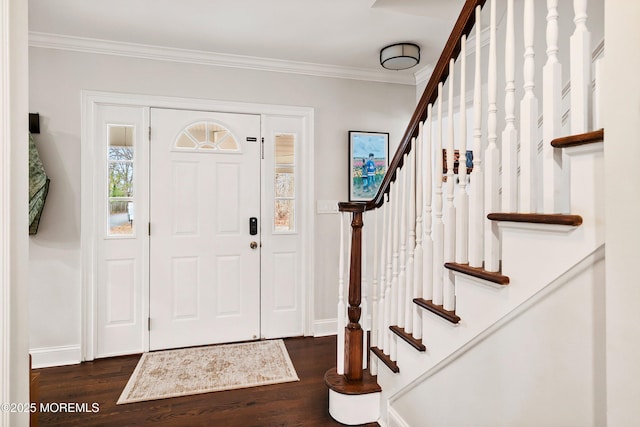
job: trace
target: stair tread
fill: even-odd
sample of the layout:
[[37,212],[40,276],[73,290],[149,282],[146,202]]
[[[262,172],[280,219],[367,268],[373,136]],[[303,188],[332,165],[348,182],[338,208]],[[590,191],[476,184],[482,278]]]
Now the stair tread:
[[417,350],[420,351],[426,351],[426,346],[422,343],[422,339],[418,339],[414,338],[412,334],[405,331],[405,329],[397,326],[390,326],[389,329],[409,344]]
[[456,315],[454,311],[445,310],[442,305],[438,305],[434,304],[431,300],[427,300],[420,298],[414,298],[413,302],[423,308],[435,314],[452,323],[456,324],[460,322],[460,317]]
[[556,148],[565,148],[583,145],[592,143],[603,142],[604,140],[604,129],[600,129],[594,131],[558,138],[551,141],[551,145]]
[[582,224],[583,220],[580,215],[558,214],[519,213],[491,213],[487,215],[488,220],[500,221],[517,222],[541,224],[561,225],[572,226],[578,226]]
[[501,274],[501,271],[495,272],[487,271],[480,267],[472,267],[467,264],[462,264],[450,262],[449,263],[445,263],[445,267],[451,270],[466,274],[501,285],[508,285],[510,281],[509,277]]
[[334,367],[325,372],[324,378],[325,382],[330,389],[341,394],[354,395],[370,394],[372,393],[381,392],[381,388],[377,382],[377,377],[372,375],[366,370],[363,371],[363,378],[361,382],[351,382],[347,380],[345,376],[337,373],[337,369]]
[[370,350],[389,368],[392,372],[397,373],[400,371],[398,366],[396,362],[392,361],[389,356],[384,354],[383,350],[377,347],[371,347]]

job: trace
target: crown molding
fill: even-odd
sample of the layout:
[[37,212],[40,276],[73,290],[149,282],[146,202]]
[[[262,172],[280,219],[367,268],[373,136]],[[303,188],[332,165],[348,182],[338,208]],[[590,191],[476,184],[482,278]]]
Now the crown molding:
[[29,32],[29,46],[33,47],[118,56],[204,65],[247,69],[252,70],[276,72],[324,77],[410,85],[416,85],[415,78],[411,75],[397,73],[385,71],[377,71],[360,68],[348,67],[247,56],[158,46],[54,34],[37,32]]

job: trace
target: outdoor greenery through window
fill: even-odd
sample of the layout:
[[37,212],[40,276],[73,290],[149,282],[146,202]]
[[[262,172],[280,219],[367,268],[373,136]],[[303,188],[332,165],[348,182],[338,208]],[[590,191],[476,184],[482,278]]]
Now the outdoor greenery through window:
[[288,232],[295,231],[295,154],[294,149],[295,135],[287,134],[280,134],[275,136],[275,167],[274,188],[275,193],[274,232]]
[[134,143],[133,145],[134,126],[110,125],[108,129],[108,223],[109,235],[133,235],[134,231],[135,212],[134,191]]

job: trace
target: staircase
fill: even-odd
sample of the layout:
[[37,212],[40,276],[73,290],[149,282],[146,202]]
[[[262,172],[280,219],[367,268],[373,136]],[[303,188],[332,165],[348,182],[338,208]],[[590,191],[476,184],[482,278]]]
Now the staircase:
[[[601,285],[604,280],[603,150],[604,130],[599,128],[599,57],[603,52],[591,42],[601,37],[603,22],[594,21],[591,34],[587,12],[602,5],[597,2],[547,0],[467,0],[375,197],[369,202],[340,202],[340,263],[338,283],[338,351],[336,365],[324,376],[329,389],[329,412],[338,421],[352,426],[376,421],[382,426],[462,425],[544,425],[552,419],[563,425],[584,425],[586,411],[597,421],[604,417],[602,408],[578,409],[569,404],[553,409],[553,402],[569,394],[576,405],[595,401],[601,380],[593,366],[603,356],[597,351],[584,357],[572,337],[580,336],[597,348],[597,329],[601,327]],[[587,336],[563,327],[580,320]],[[541,377],[551,380],[547,387],[536,383]],[[590,379],[586,385],[575,387],[584,378]],[[547,62],[535,59],[545,52]],[[540,346],[528,347],[526,338]],[[369,335],[360,326],[369,323]],[[522,347],[513,347],[524,336]]]

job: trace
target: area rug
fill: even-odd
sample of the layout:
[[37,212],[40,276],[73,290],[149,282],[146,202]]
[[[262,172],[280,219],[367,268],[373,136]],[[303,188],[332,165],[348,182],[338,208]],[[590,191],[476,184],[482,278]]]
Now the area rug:
[[143,354],[116,404],[122,404],[218,391],[252,387],[287,382],[300,381],[282,339],[254,342],[211,346],[154,352]]

